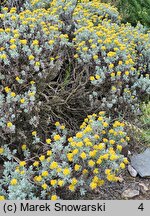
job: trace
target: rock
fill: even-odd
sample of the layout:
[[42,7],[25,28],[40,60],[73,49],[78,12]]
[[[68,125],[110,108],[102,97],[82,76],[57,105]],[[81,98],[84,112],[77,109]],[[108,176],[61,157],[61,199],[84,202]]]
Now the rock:
[[137,190],[128,189],[126,190],[122,193],[122,197],[125,198],[132,198],[139,195],[139,191]]
[[137,175],[137,171],[130,165],[128,165],[128,170],[130,174],[132,177],[136,177]]
[[131,158],[131,164],[134,169],[138,172],[141,177],[150,177],[150,148],[149,148],[144,152],[142,153],[137,155],[133,155]]
[[131,151],[128,151],[128,155],[131,155]]
[[117,177],[117,181],[121,183],[124,181],[123,177],[121,175]]
[[140,188],[141,192],[145,194],[149,189],[144,183],[139,183]]

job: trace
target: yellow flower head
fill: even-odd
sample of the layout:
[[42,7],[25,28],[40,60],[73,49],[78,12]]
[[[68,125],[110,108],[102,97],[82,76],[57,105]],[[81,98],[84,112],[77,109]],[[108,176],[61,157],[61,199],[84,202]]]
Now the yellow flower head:
[[27,40],[25,39],[21,40],[20,39],[20,43],[23,45],[26,45],[27,44]]
[[60,135],[56,134],[55,136],[54,134],[54,141],[59,141],[61,139]]
[[11,89],[8,87],[8,86],[3,89],[6,91],[4,92],[9,93]]
[[114,64],[111,63],[109,66],[110,69],[114,68]]
[[51,201],[52,200],[54,201],[58,199],[57,195],[52,195],[51,197]]
[[25,99],[23,98],[21,98],[20,100],[20,104],[21,102],[22,104],[25,103]]
[[16,93],[15,92],[11,92],[11,97],[15,97],[16,95]]
[[62,180],[58,180],[58,184],[61,188],[64,184],[64,181]]
[[83,142],[81,141],[82,142],[77,142],[76,145],[78,147],[82,147],[83,146]]
[[49,144],[51,143],[51,139],[49,137],[47,140],[46,138],[46,143]]
[[69,137],[68,140],[68,142],[73,142],[73,138],[71,137]]
[[54,161],[53,161],[50,166],[50,169],[56,169],[58,167],[58,163]]
[[95,189],[96,189],[97,185],[97,184],[98,183],[92,182],[91,181],[90,186],[92,190]]
[[4,148],[0,147],[0,154],[3,154],[4,150]]
[[98,55],[93,55],[93,59],[96,60],[98,59]]
[[97,151],[95,150],[91,151],[89,153],[90,158],[91,157],[95,157],[97,153]]
[[80,165],[76,164],[74,167],[75,171],[79,171],[81,167]]
[[117,145],[117,150],[121,152],[122,150],[122,146],[121,145]]
[[7,55],[5,54],[1,54],[0,56],[0,60],[1,59],[5,60],[7,57]]
[[72,185],[76,185],[78,181],[76,178],[73,178],[71,181]]
[[69,176],[70,172],[69,168],[65,168],[63,171],[63,174],[67,176],[68,174]]
[[96,164],[95,163],[93,160],[89,160],[88,164],[91,168],[92,167]]
[[5,200],[5,197],[4,196],[0,196],[0,200]]
[[115,72],[111,73],[111,77],[115,77],[115,73],[113,73]]
[[57,184],[57,180],[51,180],[50,183],[53,187],[54,186]]
[[90,76],[90,81],[94,81],[95,79],[95,77],[94,76]]
[[129,71],[125,71],[125,75],[128,76],[129,75]]
[[52,155],[52,151],[50,150],[47,151],[47,156],[51,156]]
[[32,85],[35,84],[35,81],[30,81],[31,86]]
[[12,50],[17,48],[18,47],[14,44],[10,46],[11,51]]
[[30,60],[34,60],[35,57],[33,55],[29,55],[31,56],[28,56],[29,61]]
[[42,187],[45,191],[46,190],[48,186],[45,182],[43,185],[42,183]]
[[70,186],[69,184],[69,190],[71,191],[75,191],[75,186],[71,184]]
[[9,42],[12,44],[14,44],[16,40],[17,39],[12,38],[12,40],[11,38]]
[[98,174],[99,172],[98,168],[95,168],[93,171],[94,174]]
[[98,81],[101,77],[99,76],[101,75],[96,74],[95,76]]
[[128,164],[129,162],[127,158],[124,158],[123,160],[124,164]]
[[108,127],[108,123],[106,122],[104,122],[102,123],[104,127]]
[[82,174],[85,175],[89,172],[88,171],[87,169],[83,169]]
[[39,159],[41,162],[45,160],[45,155],[41,155],[39,158]]
[[33,40],[32,45],[39,45],[39,41],[37,40]]
[[16,180],[15,178],[11,180],[10,185],[14,186],[15,185],[18,183],[17,178]]
[[122,162],[120,165],[121,170],[122,169],[125,169],[125,164]]
[[80,155],[80,156],[82,159],[86,159],[86,153],[84,152],[83,151]]
[[72,153],[74,155],[78,154],[79,150],[78,149],[74,149]]
[[79,56],[80,55],[76,54],[75,53],[74,58],[78,58]]
[[113,145],[115,144],[115,140],[111,140],[113,139],[109,140],[109,142],[112,146]]
[[41,63],[38,61],[36,63],[35,61],[35,66],[40,66]]
[[42,181],[42,177],[41,176],[37,176],[36,179],[37,182],[41,182]]
[[26,164],[26,162],[24,161],[20,161],[19,165],[21,166],[25,166]]
[[36,130],[35,132],[34,130],[32,133],[33,136],[36,136],[37,134]]
[[20,81],[20,78],[18,76],[14,79],[16,79],[16,81]]
[[48,43],[50,45],[54,44],[54,40],[49,40]]
[[39,166],[39,162],[37,161],[36,160],[33,164],[33,166],[38,167]]
[[42,174],[43,177],[47,177],[48,175],[48,171],[43,171]]
[[108,174],[107,176],[107,180],[111,182],[117,181],[116,180],[116,179],[115,175],[111,174]]
[[57,127],[61,125],[60,124],[57,120],[57,122],[55,122],[55,126]]
[[14,125],[10,122],[8,122],[7,125],[8,128],[10,128]]
[[82,49],[83,51],[87,51],[88,49],[88,47],[83,47]]
[[76,138],[82,138],[83,135],[82,132],[78,132],[76,135]]
[[114,154],[110,156],[110,160],[113,161],[118,159],[118,156]]
[[68,159],[71,163],[73,160],[73,155],[74,157],[73,153],[68,153],[67,156]]

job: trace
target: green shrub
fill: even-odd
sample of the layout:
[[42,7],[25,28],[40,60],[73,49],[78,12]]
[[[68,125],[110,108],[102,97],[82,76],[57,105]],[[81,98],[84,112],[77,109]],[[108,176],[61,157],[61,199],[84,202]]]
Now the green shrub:
[[102,2],[104,2],[108,3],[108,2],[117,7],[122,17],[122,21],[126,23],[127,22],[128,22],[135,26],[138,22],[139,22],[144,25],[148,27],[149,29],[150,25],[150,18],[149,20],[150,12],[150,0],[102,0]]
[[146,143],[146,144],[150,145],[150,129],[149,131],[150,125],[150,102],[146,103],[145,102],[142,106],[142,113],[143,113],[141,117],[141,121],[143,130],[142,133],[144,140]]
[[141,107],[142,113],[140,118],[135,121],[137,122],[125,121],[126,129],[125,129],[127,134],[131,137],[130,148],[130,149],[141,152],[141,148],[143,150],[149,146],[150,144],[150,129],[149,131],[150,125],[150,102],[145,102],[141,104]]
[[141,119],[143,123],[143,126],[149,127],[150,125],[150,102],[146,103],[145,102],[142,106],[143,115],[142,115]]

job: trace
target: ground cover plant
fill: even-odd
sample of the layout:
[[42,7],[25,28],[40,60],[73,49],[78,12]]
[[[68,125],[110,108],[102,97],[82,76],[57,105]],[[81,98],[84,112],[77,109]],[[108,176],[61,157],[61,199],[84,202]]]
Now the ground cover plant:
[[136,123],[137,119],[141,116],[144,108],[140,108],[142,102],[148,103],[150,92],[150,42],[150,32],[140,23],[134,27],[129,23],[123,24],[117,9],[109,4],[98,1],[56,0],[42,1],[38,0],[14,1],[9,0],[1,3],[0,21],[0,155],[3,172],[0,181],[0,199],[54,199],[61,198],[60,190],[68,190],[74,194],[78,190],[83,197],[88,191],[102,186],[106,182],[119,181],[119,173],[124,170],[128,160],[121,150],[130,143],[128,125]]

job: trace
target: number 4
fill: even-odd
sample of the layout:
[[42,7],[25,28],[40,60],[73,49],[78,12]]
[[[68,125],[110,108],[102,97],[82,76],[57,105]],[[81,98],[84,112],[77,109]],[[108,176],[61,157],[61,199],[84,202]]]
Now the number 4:
[[143,203],[141,203],[138,208],[139,210],[143,211],[144,209]]

